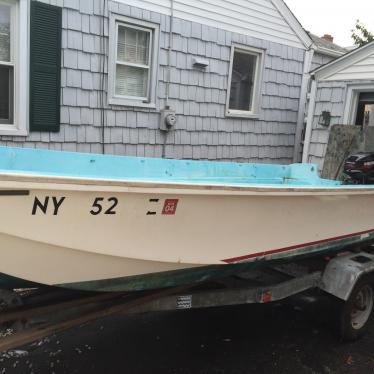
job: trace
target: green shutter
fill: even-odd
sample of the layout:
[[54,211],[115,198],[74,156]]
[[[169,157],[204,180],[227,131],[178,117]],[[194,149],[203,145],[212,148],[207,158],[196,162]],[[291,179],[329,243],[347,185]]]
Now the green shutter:
[[41,131],[58,132],[60,128],[60,108],[61,74],[61,44],[62,12],[61,8],[34,1],[31,1],[31,8],[30,33],[30,131]]

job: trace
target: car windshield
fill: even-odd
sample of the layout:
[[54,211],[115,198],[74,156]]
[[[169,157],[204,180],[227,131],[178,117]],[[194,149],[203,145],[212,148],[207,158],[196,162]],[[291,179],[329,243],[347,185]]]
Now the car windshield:
[[357,154],[355,155],[351,155],[351,156],[347,158],[346,162],[356,162],[369,161],[373,161],[374,159],[374,155],[370,154]]

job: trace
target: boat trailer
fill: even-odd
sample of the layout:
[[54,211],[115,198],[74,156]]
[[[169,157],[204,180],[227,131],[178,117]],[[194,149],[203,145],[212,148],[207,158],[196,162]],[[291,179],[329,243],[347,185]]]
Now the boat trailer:
[[318,289],[330,296],[337,307],[337,327],[341,338],[345,340],[354,340],[362,336],[368,328],[373,313],[374,297],[374,247],[367,247],[367,249],[342,252],[331,258],[323,257],[301,260],[294,262],[274,265],[212,282],[138,293],[84,293],[50,288],[45,292],[38,290],[19,291],[14,293],[7,291],[0,291],[0,330],[7,327],[14,332],[0,339],[0,352],[11,350],[83,324],[118,313],[127,314],[142,313],[251,304],[264,304],[282,300],[309,290]]

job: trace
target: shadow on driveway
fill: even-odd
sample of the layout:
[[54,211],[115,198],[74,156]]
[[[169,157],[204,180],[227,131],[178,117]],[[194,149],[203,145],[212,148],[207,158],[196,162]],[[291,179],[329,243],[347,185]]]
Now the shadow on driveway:
[[214,374],[218,373],[233,374],[268,374],[355,373],[359,374],[374,373],[374,327],[366,337],[355,343],[342,343],[335,336],[333,330],[334,315],[330,303],[323,299],[315,302],[312,297],[300,297],[281,304],[258,306],[247,306],[176,312],[157,313],[131,316],[121,315],[102,320],[49,338],[33,345],[22,348],[23,352],[13,352],[13,357],[6,355],[0,356],[0,374],[16,373],[20,374],[27,373],[42,374],[46,373],[135,374]]

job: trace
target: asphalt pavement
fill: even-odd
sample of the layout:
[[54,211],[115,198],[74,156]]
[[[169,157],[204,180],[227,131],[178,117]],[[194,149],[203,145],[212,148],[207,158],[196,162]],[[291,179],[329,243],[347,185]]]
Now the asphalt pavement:
[[359,374],[374,373],[374,327],[359,341],[352,343],[342,343],[336,336],[333,329],[335,319],[334,310],[325,299],[315,302],[312,297],[307,296],[279,304],[219,308],[199,310],[157,313],[138,315],[119,315],[85,325],[4,354],[0,354],[0,374],[47,374],[72,373],[109,374],[116,373],[127,374],[247,374],[251,373],[260,374],[285,373],[310,374],[314,373]]

